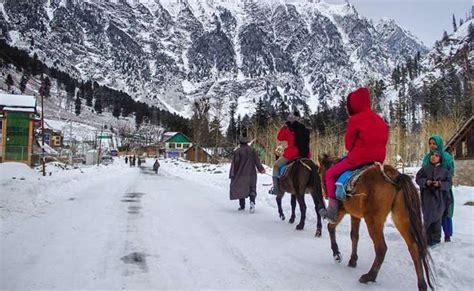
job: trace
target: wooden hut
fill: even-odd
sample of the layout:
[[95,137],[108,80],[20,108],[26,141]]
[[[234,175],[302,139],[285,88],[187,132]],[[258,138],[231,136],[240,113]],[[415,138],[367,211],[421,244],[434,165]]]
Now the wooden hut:
[[194,145],[188,149],[184,152],[185,159],[191,161],[196,162],[207,163],[211,161],[212,156],[205,150],[201,147]]
[[449,140],[446,145],[446,150],[452,154],[455,160],[455,173],[454,180],[456,184],[474,186],[474,175],[473,171],[474,167],[474,116],[471,116],[456,132]]

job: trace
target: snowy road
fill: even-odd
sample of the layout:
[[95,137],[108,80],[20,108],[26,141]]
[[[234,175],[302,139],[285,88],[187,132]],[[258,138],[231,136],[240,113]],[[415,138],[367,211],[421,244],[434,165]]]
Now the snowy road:
[[[311,215],[304,231],[296,231],[292,225],[278,220],[273,201],[264,193],[257,198],[257,212],[253,214],[238,212],[236,203],[228,200],[225,173],[212,177],[214,184],[205,179],[212,174],[188,174],[181,165],[164,164],[158,177],[147,168],[141,169],[115,166],[101,176],[79,178],[67,194],[63,194],[41,212],[18,223],[2,225],[0,279],[0,290],[53,289],[264,289],[376,290],[415,289],[416,281],[411,261],[405,246],[391,224],[387,223],[386,238],[389,249],[377,283],[366,285],[358,284],[358,277],[369,269],[373,258],[372,246],[364,226],[361,235],[358,268],[353,269],[333,263],[326,229],[320,239],[314,238],[314,212],[310,206]],[[450,271],[449,266],[441,273],[441,289],[469,286],[469,279]],[[345,258],[349,257],[350,243],[347,218],[338,230],[338,242]],[[442,276],[458,276],[458,282],[451,284]],[[434,252],[454,251],[448,246],[442,246]],[[473,244],[464,243],[468,250]],[[472,265],[472,257],[466,262]]]

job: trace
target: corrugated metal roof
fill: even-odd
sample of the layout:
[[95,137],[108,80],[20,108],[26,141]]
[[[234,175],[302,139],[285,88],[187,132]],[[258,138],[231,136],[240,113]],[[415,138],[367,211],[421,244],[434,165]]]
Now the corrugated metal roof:
[[9,107],[19,107],[36,108],[36,99],[34,96],[26,95],[17,95],[0,93],[0,106]]

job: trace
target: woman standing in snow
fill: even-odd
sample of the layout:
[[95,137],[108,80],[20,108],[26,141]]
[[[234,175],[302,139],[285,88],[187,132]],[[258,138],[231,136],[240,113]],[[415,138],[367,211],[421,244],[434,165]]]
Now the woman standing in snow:
[[[434,150],[438,150],[441,155],[441,166],[447,169],[452,179],[454,176],[454,162],[453,157],[449,153],[444,150],[444,144],[441,136],[436,134],[430,136],[429,143],[430,152],[425,155],[422,162],[423,167],[427,166],[430,162],[430,158]],[[444,213],[442,221],[442,226],[445,238],[445,242],[450,242],[453,231],[453,226],[452,219],[454,211],[454,201],[453,192],[451,187],[448,192],[448,198],[449,204],[447,204]]]
[[256,187],[257,177],[256,168],[261,173],[266,173],[254,149],[251,148],[248,144],[249,141],[247,137],[241,136],[239,138],[240,147],[234,153],[229,174],[229,178],[231,179],[230,188],[230,200],[234,200],[238,199],[240,206],[238,210],[241,211],[245,209],[245,199],[250,196],[250,211],[252,214],[255,210]]
[[441,166],[443,160],[441,151],[434,149],[430,155],[428,164],[422,167],[418,172],[416,176],[416,181],[420,188],[422,205],[423,221],[429,246],[433,246],[441,242],[441,225],[446,206],[449,205],[450,201],[449,193],[451,188],[451,176],[449,172],[446,168]]

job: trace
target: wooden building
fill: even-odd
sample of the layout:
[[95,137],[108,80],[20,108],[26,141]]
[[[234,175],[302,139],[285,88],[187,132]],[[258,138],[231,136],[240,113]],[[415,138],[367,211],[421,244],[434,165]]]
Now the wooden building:
[[0,93],[0,161],[4,162],[8,161],[21,162],[31,166],[32,162],[34,131],[36,108],[36,100],[34,96],[4,94]]
[[193,144],[190,138],[180,132],[165,132],[162,137],[161,142],[161,147],[163,150],[166,158],[179,158],[184,156],[184,152],[188,150]]
[[473,174],[474,166],[474,116],[470,117],[463,126],[461,126],[446,144],[446,150],[452,154],[455,160],[455,173],[454,180],[455,184],[474,186],[474,172]]
[[201,147],[194,145],[188,149],[184,152],[184,155],[185,159],[190,161],[195,162],[207,163],[211,161],[212,157],[206,150]]

